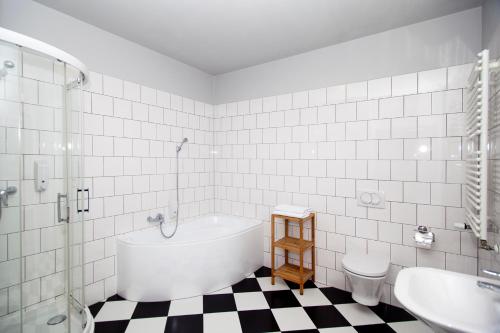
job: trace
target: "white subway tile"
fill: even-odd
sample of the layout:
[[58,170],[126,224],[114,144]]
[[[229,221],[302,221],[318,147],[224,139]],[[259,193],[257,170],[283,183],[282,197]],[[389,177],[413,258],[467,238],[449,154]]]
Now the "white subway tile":
[[327,105],[323,106],[319,106],[318,109],[318,123],[333,123],[335,120],[335,106],[331,105]]
[[180,96],[173,94],[171,94],[171,103],[170,107],[172,110],[181,111],[183,110],[183,98]]
[[447,161],[446,164],[446,182],[449,183],[458,183],[462,184],[465,183],[465,163],[462,161]]
[[340,141],[345,140],[346,133],[345,132],[345,123],[336,123],[332,124],[328,124],[327,127],[327,140],[330,141]]
[[405,96],[404,99],[404,116],[412,116],[431,115],[431,96],[430,92],[425,94],[420,94]]
[[358,141],[356,144],[356,158],[359,159],[366,159],[370,160],[374,159],[378,159],[378,141],[374,140],[366,140],[364,141]]
[[128,100],[137,102],[140,101],[140,93],[141,95],[140,87],[139,85],[131,82],[125,81],[123,83],[124,96],[123,97]]
[[344,104],[340,104],[336,105],[336,121],[338,122],[355,121],[356,119],[356,103],[348,103]]
[[119,137],[123,136],[123,127],[124,129],[123,121],[122,119],[114,117],[104,117],[104,135],[107,136],[114,136]]
[[410,160],[414,159],[419,160],[429,160],[431,152],[430,139],[426,138],[427,139],[404,139],[404,160]]
[[355,159],[355,142],[353,141],[339,141],[337,142],[336,143],[336,158],[339,159]]
[[449,114],[446,116],[447,122],[447,136],[465,136],[465,113],[456,113],[454,114]]
[[347,84],[346,89],[346,101],[349,102],[358,101],[367,99],[367,83],[368,82],[364,81],[363,82],[359,82]]
[[381,119],[386,118],[393,118],[402,117],[403,115],[403,98],[401,97],[394,97],[392,98],[388,98],[379,100],[379,116]]
[[395,159],[395,160],[399,159],[403,159],[403,152],[404,154],[403,143],[404,141],[401,139],[396,139],[392,140],[379,140],[379,159],[390,160]]
[[472,70],[473,64],[465,64],[456,66],[448,67],[448,89],[466,88],[467,84],[467,80]]
[[460,137],[451,137],[447,138],[432,138],[432,160],[460,160],[461,156],[462,142]]
[[[292,98],[292,107],[295,109],[303,108],[307,107],[309,103],[308,100],[308,92],[306,91],[301,91],[303,92],[299,92],[293,93]],[[288,109],[287,107],[284,109]],[[283,108],[279,108],[277,109],[281,109]],[[280,99],[277,100],[280,101]]]
[[445,182],[445,178],[446,172],[445,163],[447,162],[441,161],[418,161],[418,181],[423,182]]
[[398,181],[380,181],[379,184],[379,190],[384,192],[386,197],[386,200],[391,201],[402,201],[403,197],[403,183]]
[[[60,108],[63,106],[63,89],[61,86],[43,82],[39,82],[38,84],[39,104],[41,105]],[[23,94],[29,94],[29,90],[26,92],[23,91]]]
[[309,97],[309,106],[319,106],[326,105],[327,99],[327,92],[326,88],[322,88],[318,89],[308,91]]
[[406,224],[416,224],[416,205],[412,203],[405,203],[391,202],[391,221]]
[[413,138],[417,137],[417,117],[410,117],[408,118],[398,118],[392,119],[392,138]]
[[390,178],[390,161],[380,160],[369,160],[368,163],[368,177],[369,179],[380,180],[389,180]]
[[472,275],[477,275],[477,259],[472,257],[464,256],[448,253],[446,253],[446,270],[448,270],[460,273]]
[[441,228],[445,228],[445,208],[441,206],[422,205],[418,205],[417,210],[417,225],[423,225],[431,227]]
[[382,119],[380,120],[372,120],[368,121],[368,139],[386,139],[390,138],[391,134],[391,123],[390,119]]
[[335,86],[329,87],[327,89],[327,103],[330,104],[334,104],[345,103],[346,101],[346,86],[344,85],[339,85]]
[[417,266],[424,267],[429,267],[441,269],[445,269],[445,254],[446,253],[427,249],[423,249],[419,248],[417,250]]
[[462,92],[461,88],[456,90],[451,90],[439,92],[432,93],[432,113],[434,114],[457,113],[462,112]]
[[378,100],[369,100],[367,101],[358,102],[357,104],[357,120],[363,120],[378,119]]
[[113,156],[113,150],[114,146],[112,137],[96,136],[94,136],[93,139],[92,150],[93,148],[93,154],[96,156]]
[[416,248],[412,247],[395,244],[391,244],[391,263],[399,265],[406,267],[412,267],[416,266]]
[[366,179],[368,171],[366,170],[368,169],[367,165],[367,161],[359,160],[350,160],[346,161],[346,177],[350,178],[359,179]]
[[398,223],[384,222],[379,221],[378,224],[378,230],[379,234],[378,239],[381,241],[383,241],[391,243],[402,244],[402,225]]
[[113,106],[114,112],[114,116],[117,117],[124,118],[128,118],[128,119],[132,118],[132,105],[130,101],[122,99],[118,99],[116,98],[115,97]]
[[123,81],[119,79],[105,75],[103,75],[103,94],[111,96],[121,98],[123,97]]
[[416,161],[404,161],[392,160],[391,163],[391,180],[412,181],[416,181]]
[[143,103],[151,105],[156,105],[156,91],[155,89],[144,86],[140,86],[141,103]]
[[391,79],[392,78],[388,77],[386,78],[382,78],[368,81],[368,99],[373,99],[386,97],[390,97],[391,95]]
[[447,125],[446,120],[446,115],[432,115],[430,116],[424,116],[418,117],[418,133],[419,137],[442,137],[446,136],[446,129]]
[[365,219],[356,219],[356,236],[358,237],[377,240],[378,238],[378,226],[377,221]]
[[453,184],[431,183],[431,203],[434,205],[450,206],[459,207],[461,206],[461,184]]
[[284,94],[282,95],[276,96],[276,110],[284,110],[291,109],[292,107],[292,94]]
[[[237,114],[240,115],[245,115],[249,113],[250,111],[250,105],[248,100],[244,100],[246,101],[239,101],[237,104]],[[195,105],[196,107],[196,104],[202,104],[198,102],[196,102]],[[194,113],[198,114],[200,113],[196,112]]]
[[430,186],[428,183],[412,182],[404,182],[404,200],[405,202],[425,204],[430,204]]
[[392,96],[399,96],[413,94],[417,93],[417,73],[408,74],[396,76],[392,76]]
[[447,68],[442,68],[438,69],[420,72],[418,74],[418,92],[422,93],[441,90],[445,90],[447,83]]
[[346,125],[346,140],[366,140],[367,138],[367,122],[365,121],[359,121],[355,122],[347,122]]

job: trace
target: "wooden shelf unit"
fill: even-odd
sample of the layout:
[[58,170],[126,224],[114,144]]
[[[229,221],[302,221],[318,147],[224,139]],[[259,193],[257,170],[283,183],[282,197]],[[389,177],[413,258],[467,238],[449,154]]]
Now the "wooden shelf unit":
[[[304,283],[311,278],[314,282],[315,274],[315,213],[311,213],[310,215],[304,218],[299,218],[281,215],[272,214],[271,221],[271,252],[272,284],[274,285],[276,276],[281,277],[282,279],[294,282],[300,285],[300,294],[303,295]],[[285,224],[285,236],[279,240],[275,240],[275,220],[279,218],[284,220]],[[276,269],[275,264],[275,247],[284,249],[285,255],[285,264]],[[289,222],[297,223],[299,227],[299,238],[289,236]],[[311,240],[304,240],[304,223],[311,220]],[[312,269],[304,268],[304,252],[311,249],[311,263]],[[289,252],[291,252],[299,254],[299,265],[294,265],[289,263],[288,256]]]

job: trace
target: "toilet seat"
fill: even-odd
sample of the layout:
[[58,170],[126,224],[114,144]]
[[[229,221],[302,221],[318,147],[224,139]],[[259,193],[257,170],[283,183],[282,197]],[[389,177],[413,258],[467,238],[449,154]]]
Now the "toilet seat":
[[343,257],[342,264],[344,269],[354,274],[361,276],[372,278],[384,277],[387,273],[389,268],[390,263],[387,259],[380,257],[372,255],[364,254],[348,254]]

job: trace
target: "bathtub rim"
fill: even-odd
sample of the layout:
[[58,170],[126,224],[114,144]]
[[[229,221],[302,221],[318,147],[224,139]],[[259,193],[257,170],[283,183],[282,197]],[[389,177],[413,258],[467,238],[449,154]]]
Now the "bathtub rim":
[[210,217],[220,217],[218,216],[234,218],[245,221],[251,221],[252,225],[248,222],[249,226],[237,232],[232,233],[217,237],[213,237],[208,239],[179,241],[170,243],[167,241],[170,240],[165,238],[160,242],[153,242],[149,243],[143,242],[136,242],[126,239],[130,234],[138,232],[147,231],[154,229],[160,234],[159,226],[152,227],[133,231],[125,234],[118,235],[116,239],[117,245],[119,244],[134,247],[158,247],[183,246],[191,244],[203,244],[218,240],[232,238],[251,231],[258,228],[263,228],[264,222],[259,219],[255,219],[225,214],[208,214],[188,221],[179,225],[180,228],[184,224],[188,224],[196,222],[199,219]]

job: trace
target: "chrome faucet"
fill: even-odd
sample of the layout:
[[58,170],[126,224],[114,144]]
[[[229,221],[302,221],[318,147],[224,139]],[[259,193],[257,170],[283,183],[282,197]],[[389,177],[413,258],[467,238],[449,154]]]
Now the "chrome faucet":
[[8,199],[9,195],[12,195],[16,193],[17,192],[17,188],[14,186],[9,186],[5,189],[1,189],[0,192],[0,219],[2,216],[2,206],[8,206]]
[[[484,281],[477,281],[477,286],[481,288],[490,290],[495,292],[500,293],[500,285],[491,283]],[[483,269],[482,272],[486,274],[496,278],[500,278],[500,272],[498,272],[486,269]]]

